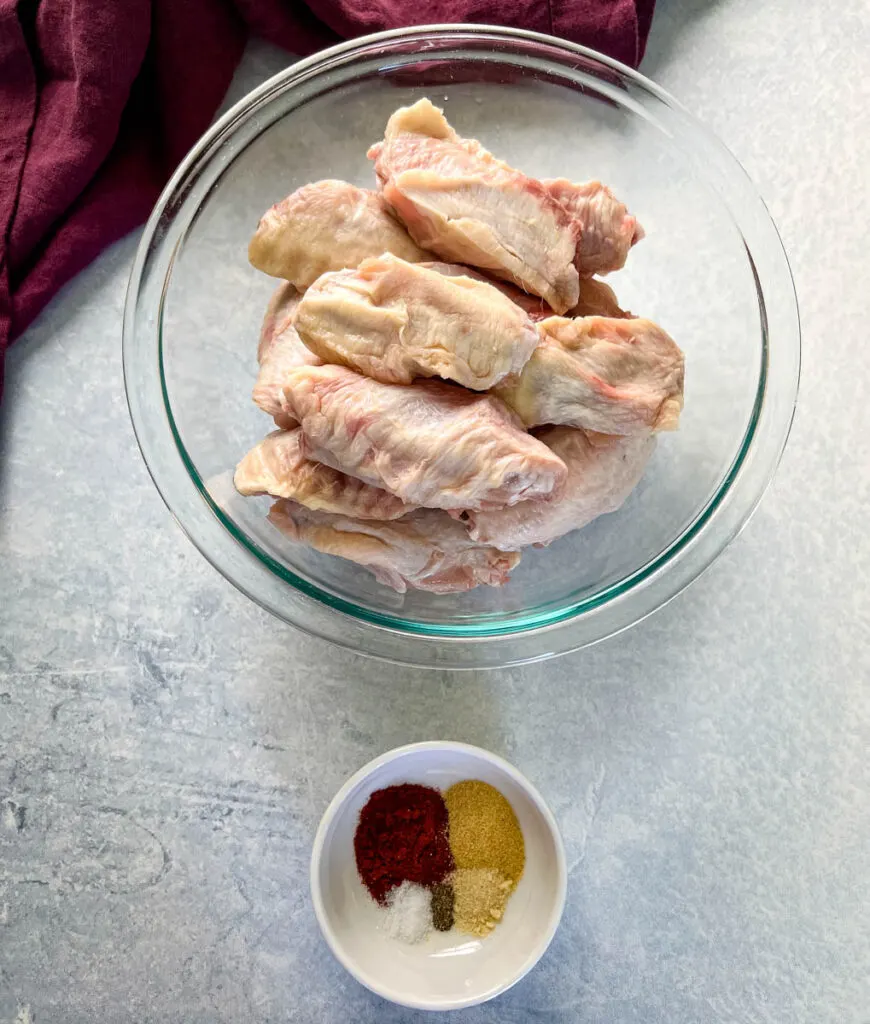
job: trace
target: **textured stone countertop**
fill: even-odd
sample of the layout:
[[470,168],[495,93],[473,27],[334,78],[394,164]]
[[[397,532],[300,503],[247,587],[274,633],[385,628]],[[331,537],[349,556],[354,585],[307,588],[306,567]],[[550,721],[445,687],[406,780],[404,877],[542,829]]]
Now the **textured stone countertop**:
[[[503,753],[540,785],[563,829],[570,871],[567,911],[555,942],[538,967],[507,996],[463,1015],[470,1022],[586,1021],[602,1024],[863,1024],[870,1022],[870,728],[870,347],[864,335],[870,287],[870,85],[870,11],[865,0],[826,0],[797,6],[784,0],[661,0],[643,70],[682,100],[732,148],[769,204],[792,262],[802,309],[804,366],[799,413],[778,477],[748,528],[701,580],[645,623],[589,651],[509,672],[452,674],[391,667],[336,650],[282,626],[232,588],[198,554],[169,517],[144,469],[130,426],[121,381],[120,316],[135,236],[114,247],[69,286],[11,351],[0,428],[0,1020],[4,1024],[245,1024],[424,1020],[368,994],[333,960],[318,932],[308,894],[307,863],[316,822],[343,779],[372,756],[399,743],[447,735]],[[286,62],[275,50],[253,45],[233,87],[236,98]]]

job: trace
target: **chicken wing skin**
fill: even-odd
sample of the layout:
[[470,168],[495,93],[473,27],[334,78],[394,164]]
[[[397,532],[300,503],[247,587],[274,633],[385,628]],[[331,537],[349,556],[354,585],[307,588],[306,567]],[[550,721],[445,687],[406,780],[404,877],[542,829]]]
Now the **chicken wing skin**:
[[395,219],[381,194],[338,180],[324,180],[304,186],[268,210],[261,219],[249,246],[249,259],[254,267],[272,276],[284,278],[301,290],[307,288],[323,273],[348,267],[356,267],[363,259],[389,252],[413,263],[430,258],[412,241],[404,227]]
[[554,501],[529,500],[504,510],[462,513],[473,540],[505,550],[515,550],[531,544],[545,545],[571,531],[582,527],[601,515],[618,509],[638,483],[655,446],[655,438],[650,434],[626,437],[589,433],[569,427],[550,427],[536,434],[567,466],[568,476],[561,499]]
[[563,462],[544,445],[525,432],[514,415],[497,398],[436,381],[420,381],[412,385],[381,384],[342,366],[302,367],[291,372],[283,390],[283,409],[301,424],[304,437],[303,450],[308,457],[384,489],[409,504],[448,509],[504,507],[529,498],[559,494],[566,472]]
[[492,285],[524,311],[530,320],[536,322],[554,315],[554,311],[541,297],[525,292],[509,282],[490,277],[475,268],[460,264],[437,261],[429,261],[419,265],[449,277],[459,277],[463,276]]
[[468,591],[479,585],[500,586],[507,582],[510,573],[520,560],[519,552],[506,552],[473,541],[463,526],[444,512],[421,509],[391,522],[376,522],[308,510],[291,501],[280,500],[273,504],[268,519],[294,542],[306,544],[321,552],[350,560],[367,568],[382,583],[404,594],[409,587],[440,594]]
[[388,255],[363,261],[356,270],[343,270],[323,275],[307,290],[298,307],[294,325],[306,345],[326,362],[343,364],[383,383],[410,384],[415,378],[437,376],[455,381],[473,390],[485,390],[522,369],[537,344],[537,334],[531,321],[518,306],[490,284],[465,276],[450,276]]
[[528,427],[545,424],[566,425],[604,433],[625,435],[677,429],[683,402],[684,360],[681,350],[661,328],[649,320],[590,317],[572,319],[553,317],[536,324],[541,341],[516,383],[497,388],[495,392],[514,410]]
[[382,489],[370,485],[305,457],[302,446],[302,431],[298,429],[273,431],[242,459],[235,472],[234,486],[244,496],[265,494],[293,500],[308,509],[366,519],[391,520],[403,516],[414,508]]
[[477,140],[460,138],[432,102],[423,98],[412,106],[398,109],[389,120],[383,141],[369,149],[384,196],[417,243],[449,261],[465,263],[487,270],[546,300],[556,313],[563,313],[578,303],[579,274],[605,273],[622,265],[627,246],[642,235],[635,219],[599,182],[576,186],[562,180],[546,183],[530,178],[494,157]]
[[[581,278],[578,304],[567,314],[570,318],[594,316],[622,319],[635,319],[634,315],[621,307],[614,291],[608,284],[595,278]],[[546,317],[539,317],[535,319],[546,319]]]
[[570,217],[578,238],[574,261],[581,278],[598,273],[602,274],[621,269],[625,264],[630,248],[644,237],[643,229],[611,191],[598,180],[578,184],[560,177],[560,179],[545,179],[542,183],[550,196],[560,204]]
[[252,397],[255,403],[272,417],[279,428],[290,429],[296,425],[296,421],[287,415],[282,406],[282,386],[288,372],[295,367],[307,365],[321,365],[321,359],[308,349],[299,337],[293,325],[293,319],[301,296],[291,284],[282,284],[276,290],[270,300],[261,330],[258,352],[259,370]]
[[[465,276],[491,284],[527,313],[528,318],[536,323],[555,315],[553,310],[541,297],[523,291],[511,283],[489,277],[477,269],[460,264],[431,261],[419,265],[448,276]],[[577,305],[568,313],[568,317],[593,316],[603,316],[615,318],[633,318],[633,314],[622,309],[612,288],[604,282],[595,278],[581,278],[579,282],[579,297]]]

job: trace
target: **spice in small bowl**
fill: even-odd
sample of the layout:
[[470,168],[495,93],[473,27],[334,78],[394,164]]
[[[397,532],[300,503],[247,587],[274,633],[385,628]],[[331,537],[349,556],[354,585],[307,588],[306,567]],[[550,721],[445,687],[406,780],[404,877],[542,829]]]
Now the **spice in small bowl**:
[[354,838],[354,852],[361,879],[376,902],[384,905],[388,891],[405,880],[429,887],[443,880],[453,869],[454,864],[447,838],[447,808],[440,792],[432,787],[405,783],[384,788],[373,793],[361,811]]
[[373,792],[361,811],[354,838],[356,864],[361,880],[374,900],[384,909],[383,926],[390,936],[411,943],[421,942],[434,930],[444,932],[454,929],[479,938],[487,936],[502,919],[507,902],[524,872],[525,846],[521,827],[507,798],[492,785],[474,778],[452,784],[443,795],[432,787],[402,782]]
[[434,930],[441,932],[447,932],[451,930],[455,920],[454,907],[455,899],[453,885],[449,882],[444,882],[433,885],[431,892],[431,911]]
[[456,926],[460,931],[482,937],[488,934],[502,918],[508,900],[520,879],[525,865],[525,846],[522,831],[514,811],[508,800],[494,786],[479,780],[464,780],[453,785],[444,793],[448,816],[449,845],[456,867],[451,879],[454,895],[454,913]]

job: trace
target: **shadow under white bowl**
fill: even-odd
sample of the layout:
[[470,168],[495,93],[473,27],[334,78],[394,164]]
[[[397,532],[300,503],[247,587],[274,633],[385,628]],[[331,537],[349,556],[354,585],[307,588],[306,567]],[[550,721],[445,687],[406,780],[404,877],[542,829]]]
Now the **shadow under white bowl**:
[[[482,1003],[506,991],[532,969],[549,946],[558,926],[565,903],[567,877],[564,850],[555,820],[536,789],[504,759],[479,748],[452,742],[425,742],[397,748],[373,760],[349,779],[330,804],[317,831],[311,861],[311,889],[315,912],[323,935],[338,960],[360,983],[387,1000],[412,1008],[431,1010],[457,1009]],[[380,927],[381,913],[358,877],[352,843],[360,811],[375,790],[406,782],[428,785],[443,790],[462,779],[480,779],[500,790],[513,806],[524,834],[526,867],[499,926],[484,940],[456,932],[433,933],[419,945],[407,945],[389,937]]]

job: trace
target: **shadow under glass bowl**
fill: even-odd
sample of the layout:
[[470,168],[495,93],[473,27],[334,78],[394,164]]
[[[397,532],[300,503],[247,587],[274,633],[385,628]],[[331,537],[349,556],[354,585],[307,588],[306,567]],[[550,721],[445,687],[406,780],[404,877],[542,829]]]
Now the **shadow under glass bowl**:
[[[163,498],[196,547],[238,588],[284,621],[350,649],[404,663],[458,668],[506,665],[543,658],[595,642],[634,623],[667,601],[702,572],[744,525],[775,471],[788,435],[797,393],[800,352],[798,314],[790,272],[776,229],[748,178],[730,153],[677,103],[638,73],[584,48],[534,33],[480,26],[430,26],[369,36],[296,63],[251,93],[216,124],[192,150],[165,189],[145,229],[131,276],[124,318],[124,372],[132,420],[145,461]],[[622,508],[542,550],[528,549],[508,585],[456,595],[396,594],[354,564],[289,543],[264,517],[271,500],[239,497],[232,487],[232,472],[240,457],[273,427],[251,401],[259,328],[268,298],[278,283],[249,266],[246,246],[263,210],[304,183],[328,177],[374,186],[367,146],[381,138],[390,112],[425,95],[442,107],[455,127],[532,176],[604,180],[638,217],[647,232],[622,271],[607,278],[626,309],[658,321],[686,353],[685,407],[679,432],[662,435],[641,484]]]

